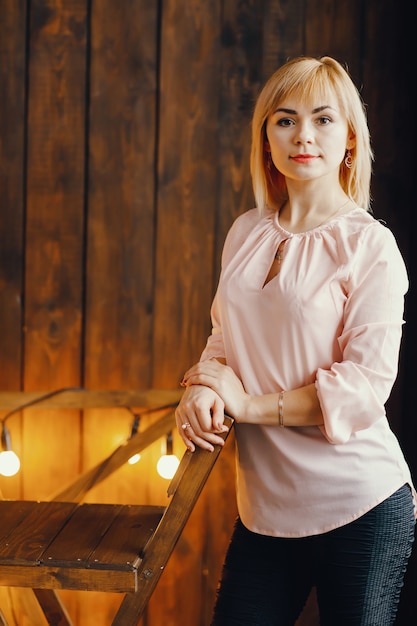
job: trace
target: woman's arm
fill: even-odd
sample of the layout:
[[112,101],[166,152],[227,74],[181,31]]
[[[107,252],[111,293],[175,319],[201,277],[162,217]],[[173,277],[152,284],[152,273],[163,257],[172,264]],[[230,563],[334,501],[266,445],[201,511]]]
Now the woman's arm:
[[[223,400],[226,412],[239,423],[245,423],[271,425],[277,425],[279,412],[278,406],[280,394],[276,393],[254,396],[247,394],[241,382],[232,369],[217,359],[209,359],[193,365],[185,374],[182,384],[188,388],[193,385],[207,386]],[[284,392],[282,400],[282,414],[284,426],[311,426],[323,424],[323,418],[314,383],[294,390]]]

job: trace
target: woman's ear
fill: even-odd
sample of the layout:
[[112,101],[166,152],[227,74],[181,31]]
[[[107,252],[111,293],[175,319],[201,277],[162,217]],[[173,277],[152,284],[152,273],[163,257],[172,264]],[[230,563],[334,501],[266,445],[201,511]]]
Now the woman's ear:
[[351,135],[348,139],[346,145],[346,149],[349,150],[353,149],[356,145],[356,137],[355,135]]
[[264,148],[266,152],[271,152],[271,150],[269,142],[266,139],[264,142]]

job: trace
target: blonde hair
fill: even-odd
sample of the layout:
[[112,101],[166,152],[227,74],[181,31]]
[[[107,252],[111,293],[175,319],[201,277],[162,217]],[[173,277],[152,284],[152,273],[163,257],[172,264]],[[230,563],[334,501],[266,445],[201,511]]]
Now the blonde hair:
[[279,68],[269,79],[264,86],[257,100],[252,120],[252,142],[250,162],[253,189],[257,207],[262,211],[267,207],[278,209],[287,199],[287,191],[284,177],[270,161],[270,154],[266,149],[266,124],[269,117],[281,102],[290,97],[294,96],[305,102],[318,95],[331,93],[336,95],[341,109],[347,120],[349,136],[355,136],[355,145],[351,150],[353,163],[351,168],[347,168],[343,160],[340,166],[339,179],[344,192],[359,206],[370,211],[370,184],[373,156],[364,104],[358,91],[348,73],[339,62],[330,57],[325,56],[318,59],[307,57],[297,57]]

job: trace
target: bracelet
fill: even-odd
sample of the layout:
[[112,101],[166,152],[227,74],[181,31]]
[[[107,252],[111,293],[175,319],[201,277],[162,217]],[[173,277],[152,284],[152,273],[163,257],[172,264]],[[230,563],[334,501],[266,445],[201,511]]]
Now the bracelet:
[[284,391],[279,392],[278,403],[278,417],[279,425],[280,427],[284,427],[284,407],[283,403],[284,397]]

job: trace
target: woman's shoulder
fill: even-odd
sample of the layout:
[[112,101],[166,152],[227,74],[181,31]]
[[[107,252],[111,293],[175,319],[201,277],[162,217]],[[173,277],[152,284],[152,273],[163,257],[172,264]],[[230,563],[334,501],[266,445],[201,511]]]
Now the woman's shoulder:
[[362,275],[374,266],[379,266],[382,271],[393,271],[400,277],[404,277],[406,273],[404,261],[395,236],[387,223],[364,210],[355,210],[350,216],[346,215],[346,220],[341,223],[338,238],[338,248],[340,256],[345,260],[347,266],[351,267],[351,271]]
[[377,245],[383,242],[392,242],[396,240],[388,224],[364,209],[358,207],[345,215],[345,219],[340,221],[340,232],[346,236],[354,238],[361,242],[365,242],[369,243],[373,242]]
[[257,223],[261,220],[263,216],[260,211],[256,208],[252,208],[247,210],[235,218],[234,222],[232,224],[231,229],[238,230],[250,230]]
[[250,234],[252,233],[263,217],[260,211],[256,208],[252,208],[237,216],[232,223],[227,233],[224,244],[222,257],[224,262],[235,254],[235,253],[247,239]]
[[230,244],[230,241],[239,242],[243,241],[259,222],[262,218],[261,213],[255,208],[246,211],[234,219],[226,237],[226,242]]

